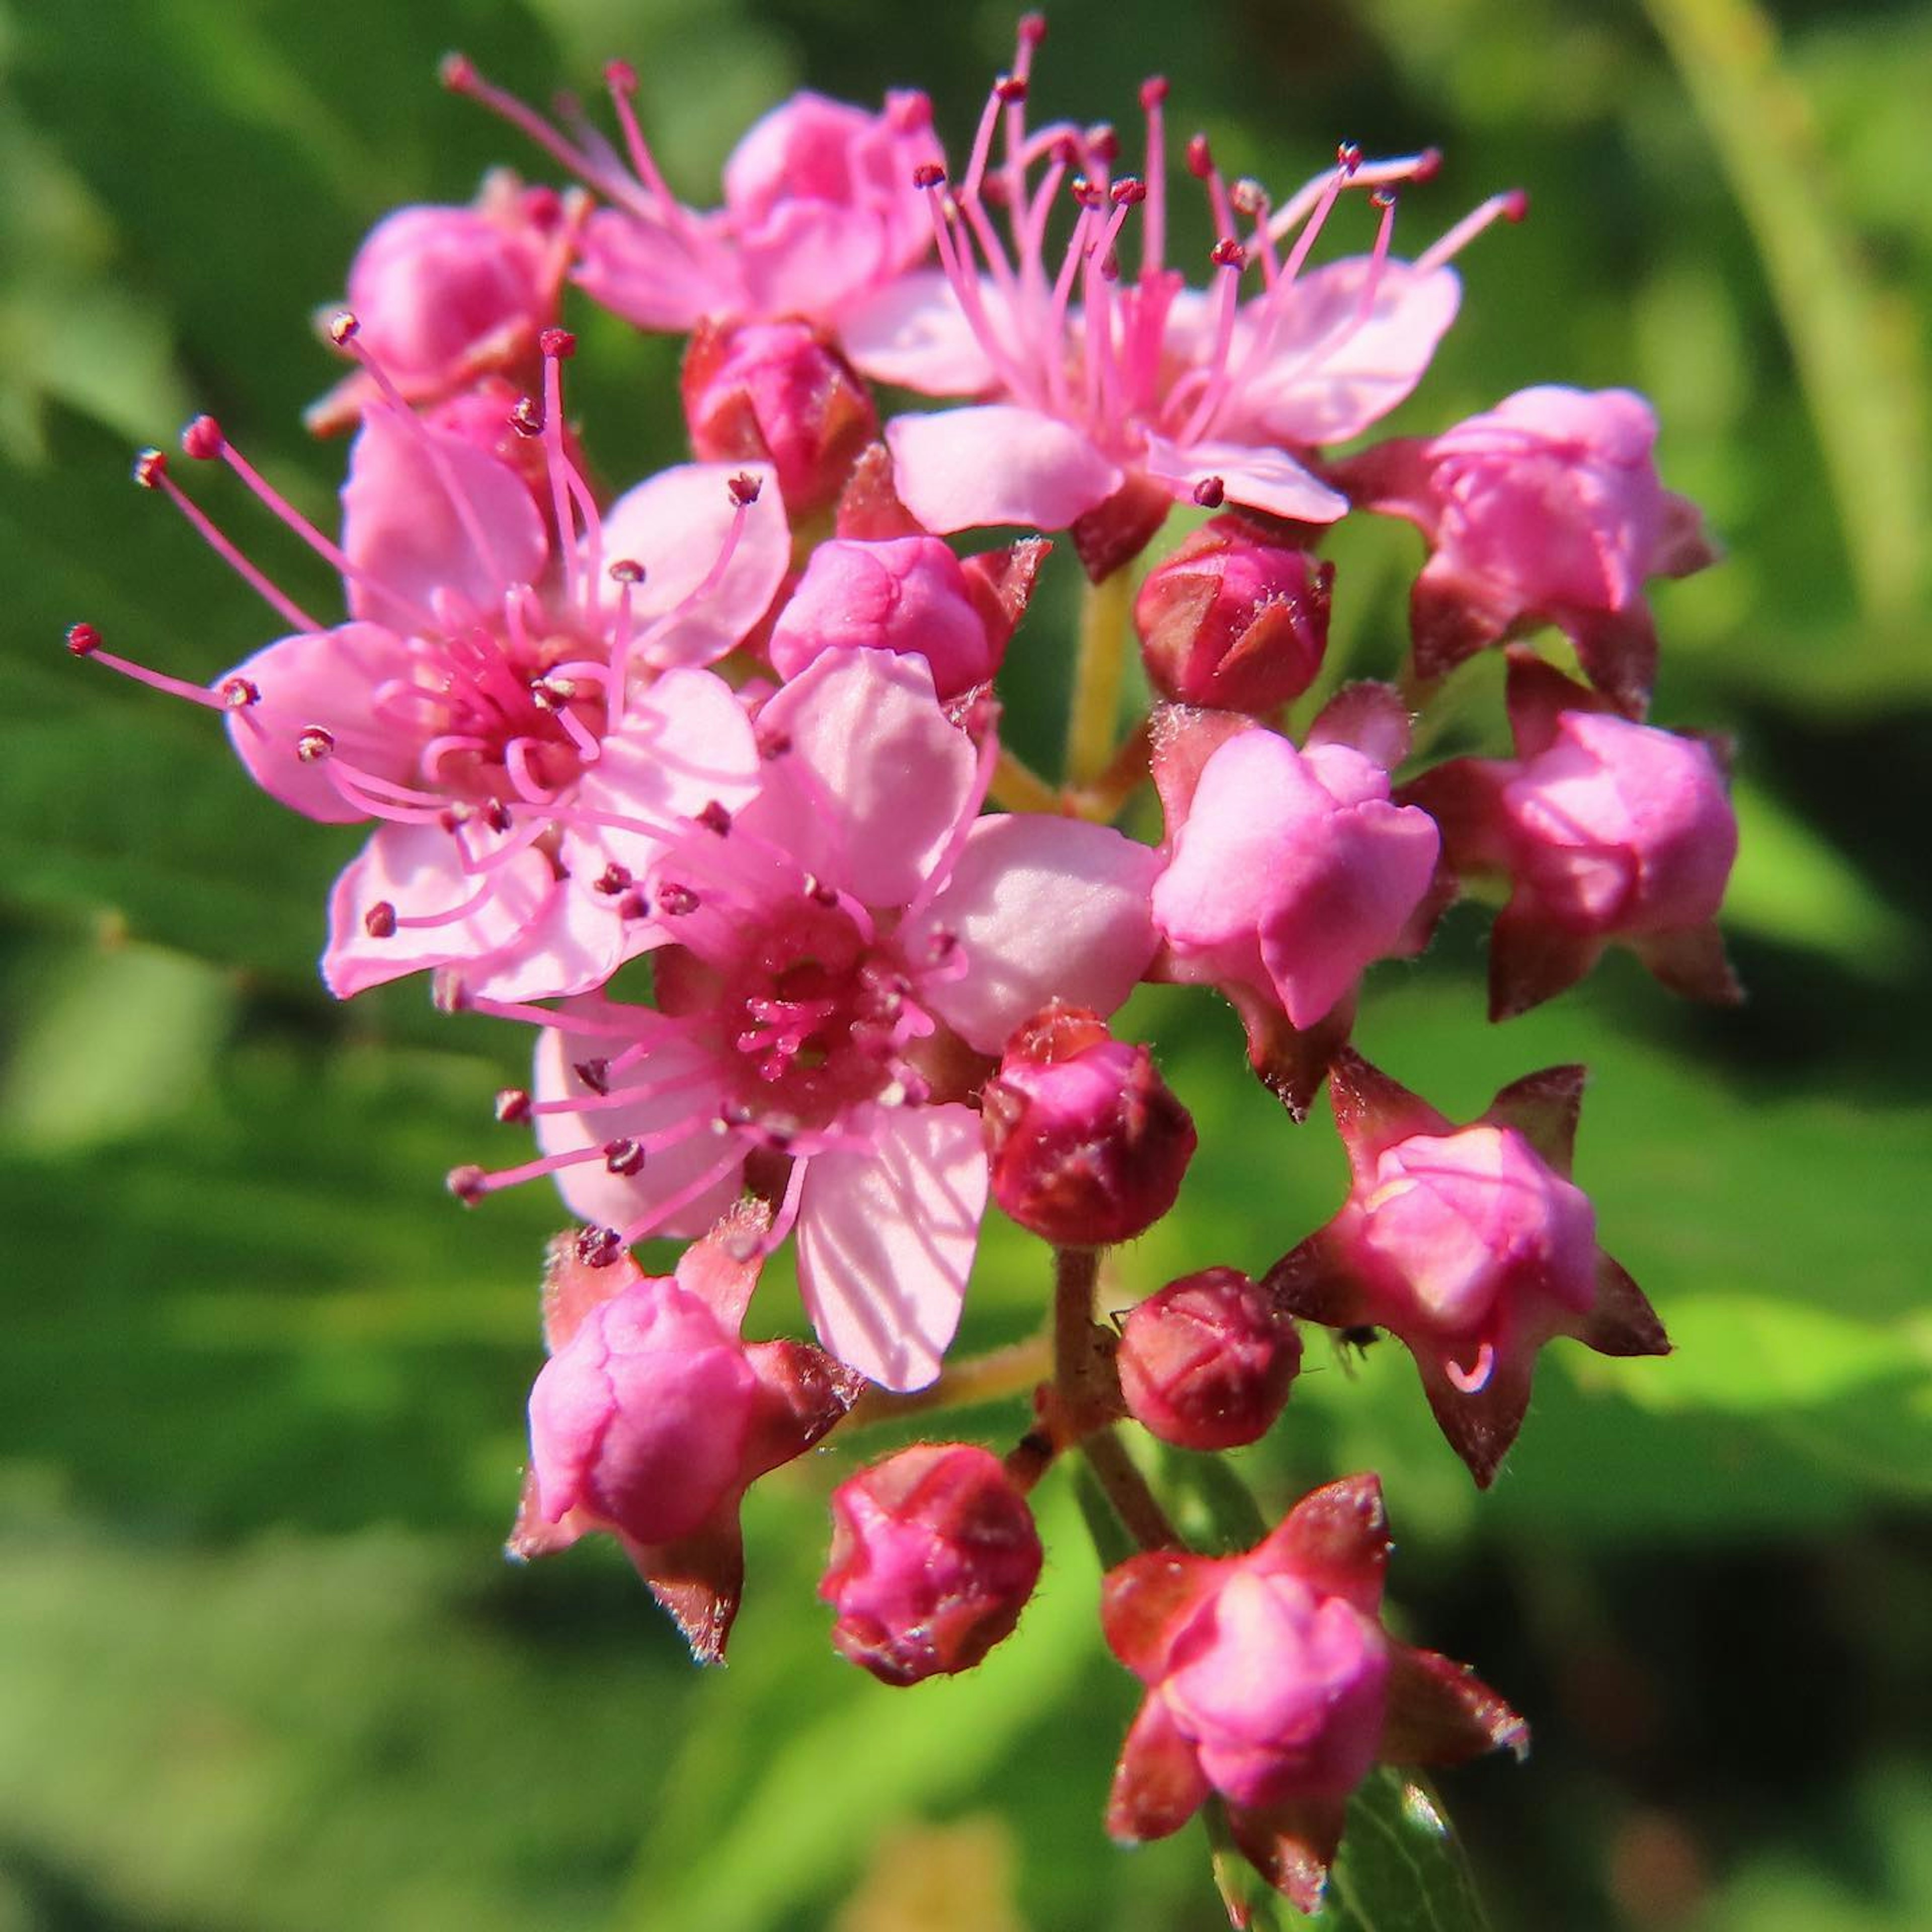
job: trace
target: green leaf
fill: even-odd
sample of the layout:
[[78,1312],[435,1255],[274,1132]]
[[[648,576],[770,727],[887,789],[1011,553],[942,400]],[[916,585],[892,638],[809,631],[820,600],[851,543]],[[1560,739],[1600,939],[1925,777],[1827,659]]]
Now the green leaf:
[[1344,1836],[1323,1907],[1309,1923],[1316,1932],[1485,1932],[1489,1922],[1477,1897],[1465,1853],[1431,1787],[1415,1773],[1384,1766],[1375,1769],[1350,1803]]

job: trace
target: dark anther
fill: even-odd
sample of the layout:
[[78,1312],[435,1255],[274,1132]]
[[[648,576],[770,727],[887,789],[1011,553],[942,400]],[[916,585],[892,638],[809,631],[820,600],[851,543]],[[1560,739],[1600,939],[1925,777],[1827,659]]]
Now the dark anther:
[[496,1093],[494,1104],[494,1117],[500,1123],[509,1124],[520,1122],[529,1117],[532,1099],[526,1090],[514,1088],[506,1088]]
[[698,894],[688,886],[674,882],[666,882],[658,887],[657,896],[658,908],[664,916],[674,918],[686,916],[698,910],[700,902]]
[[614,1175],[630,1178],[642,1171],[645,1161],[645,1150],[636,1140],[626,1137],[613,1140],[604,1145],[603,1151],[608,1170]]
[[623,1251],[622,1241],[616,1231],[605,1226],[592,1226],[580,1231],[574,1245],[575,1256],[580,1264],[592,1269],[610,1266],[620,1258]]
[[1216,509],[1225,501],[1226,489],[1223,479],[1220,476],[1209,476],[1196,484],[1192,492],[1192,500],[1200,507]]
[[733,820],[730,813],[720,802],[712,799],[695,816],[695,824],[719,836],[724,836],[730,832]]
[[452,1168],[446,1180],[448,1191],[466,1205],[473,1205],[487,1191],[488,1177],[483,1168],[470,1164]]
[[166,471],[167,460],[165,452],[152,448],[142,451],[136,458],[132,472],[134,478],[140,487],[148,489],[157,488]]
[[212,416],[203,413],[194,418],[184,429],[180,442],[184,454],[192,459],[205,461],[220,456],[225,446],[225,440],[218,421]]
[[80,622],[70,626],[65,634],[66,646],[70,652],[78,657],[86,657],[99,648],[102,640],[98,628],[89,622]]
[[728,480],[728,488],[734,505],[740,508],[748,508],[759,500],[762,486],[760,479],[747,472],[740,472]]
[[238,710],[247,709],[259,703],[261,697],[260,688],[249,679],[238,676],[232,676],[224,680],[218,689],[225,706],[230,710]]
[[573,1071],[582,1084],[600,1096],[609,1093],[609,1062],[604,1058],[590,1058],[574,1064]]
[[577,338],[572,332],[562,328],[551,328],[540,331],[538,340],[540,353],[544,357],[560,360],[570,358],[575,352]]
[[317,762],[328,758],[334,752],[335,742],[332,734],[326,728],[311,725],[299,732],[295,742],[298,759],[304,764]]
[[628,890],[633,883],[633,876],[628,868],[614,861],[607,864],[604,871],[593,883],[593,890],[601,894],[614,896]]
[[398,928],[397,908],[388,901],[378,901],[370,906],[365,914],[364,921],[365,932],[371,939],[386,940],[393,937]]

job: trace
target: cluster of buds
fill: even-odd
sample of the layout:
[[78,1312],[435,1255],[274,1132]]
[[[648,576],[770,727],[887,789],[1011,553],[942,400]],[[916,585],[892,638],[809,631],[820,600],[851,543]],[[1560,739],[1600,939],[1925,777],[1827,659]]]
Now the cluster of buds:
[[[532,1072],[496,1108],[534,1148],[448,1177],[461,1202],[548,1183],[578,1222],[552,1249],[514,1556],[614,1536],[704,1661],[722,1657],[746,1580],[739,1505],[750,1484],[905,1408],[939,1409],[988,1200],[1051,1252],[1052,1303],[1039,1346],[1004,1352],[1034,1417],[1008,1452],[944,1439],[905,1448],[839,1484],[824,1583],[838,1650],[891,1685],[970,1669],[1017,1628],[1043,1562],[1028,1492],[1064,1455],[1084,1455],[1142,1552],[1106,1577],[1106,1641],[1145,1686],[1107,1814],[1123,1839],[1165,1834],[1212,1799],[1262,1875],[1312,1910],[1354,1791],[1376,1762],[1446,1762],[1526,1739],[1522,1721],[1466,1671],[1391,1637],[1379,1611],[1388,1536],[1373,1475],[1330,1484],[1243,1554],[1186,1550],[1132,1449],[1136,1432],[1202,1454],[1252,1444],[1290,1407],[1306,1324],[1389,1331],[1409,1349],[1448,1444],[1486,1486],[1522,1426],[1538,1352],[1558,1336],[1610,1354],[1661,1354],[1666,1336],[1569,1176],[1582,1070],[1531,1074],[1458,1128],[1350,1047],[1364,974],[1418,951],[1466,881],[1499,878],[1491,1017],[1558,994],[1622,944],[1677,992],[1735,998],[1714,921],[1736,842],[1718,746],[1646,723],[1657,644],[1644,584],[1709,560],[1696,511],[1659,482],[1648,410],[1628,393],[1532,388],[1443,434],[1330,458],[1411,394],[1460,302],[1454,256],[1523,197],[1499,194],[1410,256],[1394,250],[1396,195],[1435,174],[1435,155],[1337,160],[1282,200],[1222,177],[1204,136],[1184,150],[1218,235],[1196,285],[1169,259],[1166,82],[1142,88],[1144,165],[1125,172],[1113,129],[1028,122],[1030,73],[1046,28],[1030,17],[956,172],[918,94],[869,110],[800,94],[744,136],[712,209],[674,197],[638,122],[631,70],[607,72],[617,140],[562,132],[454,57],[445,83],[496,112],[574,179],[556,190],[493,175],[470,206],[400,209],[369,236],[324,332],[351,367],[311,415],[317,431],[352,430],[337,535],[313,525],[203,416],[182,437],[188,459],[224,464],[342,578],[342,614],[312,616],[146,452],[136,470],[263,597],[281,632],[206,687],[127,661],[77,622],[73,651],[223,716],[235,752],[264,790],[310,818],[371,828],[330,896],[321,974],[335,996],[422,974],[440,1006],[490,1014],[533,1036]],[[1143,980],[1210,988],[1238,1015],[1252,1070],[1298,1123],[1328,1088],[1352,1177],[1336,1214],[1254,1280],[1211,1253],[1109,1325],[1096,1318],[1108,1258],[1173,1210],[1198,1148],[1190,1114],[1114,1016]],[[607,493],[566,412],[568,301],[688,337],[682,386],[691,458]],[[1286,714],[1323,672],[1336,575],[1321,544],[1357,512],[1405,518],[1427,538],[1400,683],[1345,683],[1297,736]],[[1002,739],[1003,663],[1056,647],[1026,614],[1055,535],[1088,577],[1066,771],[1042,777]],[[1514,755],[1418,764],[1416,716],[1466,657],[1504,647]],[[812,1340],[744,1337],[761,1264],[790,1240]],[[1137,632],[1154,706],[1116,742],[1118,673]],[[1148,784],[1165,818],[1156,844],[1114,824]],[[687,1243],[670,1274],[645,1274],[631,1251],[648,1237]],[[874,382],[951,402],[881,421]],[[958,532],[1018,524],[1018,542],[971,550]],[[1330,244],[1365,200],[1366,250]]]

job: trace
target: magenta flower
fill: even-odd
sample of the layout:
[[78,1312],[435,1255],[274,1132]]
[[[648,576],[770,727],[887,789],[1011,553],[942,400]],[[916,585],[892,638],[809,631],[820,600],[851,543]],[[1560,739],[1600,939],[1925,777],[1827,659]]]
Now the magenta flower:
[[819,1594],[837,1611],[831,1640],[840,1653],[886,1683],[900,1687],[973,1668],[1014,1629],[1040,1576],[1043,1552],[1030,1506],[997,1456],[975,1444],[918,1444],[892,1455],[840,1484],[830,1498],[834,1532]]
[[742,1590],[743,1557],[738,1508],[751,1481],[808,1450],[844,1414],[862,1383],[811,1346],[785,1340],[745,1344],[738,1331],[758,1274],[766,1216],[749,1207],[737,1211],[684,1254],[672,1277],[646,1277],[628,1261],[600,1268],[587,1264],[568,1237],[554,1244],[545,1282],[544,1335],[550,1354],[530,1395],[531,1462],[508,1552],[521,1559],[561,1550],[591,1532],[614,1534],[655,1595],[677,1622],[699,1662],[720,1660]]
[[1108,829],[1046,816],[976,816],[993,757],[946,720],[922,659],[849,649],[826,652],[765,704],[756,723],[766,758],[757,794],[736,812],[708,811],[638,874],[638,890],[655,911],[656,1010],[590,995],[552,1015],[514,1010],[548,1024],[538,1050],[533,1112],[544,1157],[499,1175],[466,1172],[452,1182],[466,1196],[550,1172],[574,1212],[613,1231],[616,1243],[705,1227],[747,1182],[782,1196],[774,1240],[796,1224],[800,1287],[819,1336],[838,1358],[891,1388],[929,1382],[956,1324],[988,1184],[979,1115],[968,1102],[1012,1028],[1057,993],[1111,1012],[1138,980],[1155,944],[1146,908],[1154,854]]
[[1402,797],[1428,810],[1442,827],[1445,862],[1460,877],[1500,874],[1513,881],[1512,895],[1492,931],[1490,1017],[1510,1018],[1562,992],[1587,974],[1609,944],[1626,944],[1664,985],[1689,997],[1729,1004],[1742,997],[1714,922],[1738,847],[1736,820],[1727,795],[1721,752],[1707,740],[1634,723],[1524,650],[1510,656],[1508,701],[1518,756],[1512,760],[1457,759],[1429,771],[1402,789]]
[[222,458],[343,574],[350,621],[327,626],[306,614],[238,553],[176,486],[158,452],[140,467],[296,628],[206,691],[104,660],[226,712],[233,747],[257,783],[292,808],[328,823],[376,819],[379,829],[335,886],[322,976],[340,997],[420,969],[461,962],[471,988],[510,998],[558,994],[592,986],[650,940],[623,882],[658,848],[666,824],[755,788],[759,762],[748,725],[730,689],[699,667],[728,652],[761,617],[788,568],[790,542],[775,490],[758,496],[759,477],[699,465],[665,472],[635,488],[602,517],[563,447],[556,362],[569,339],[553,340],[544,430],[557,526],[571,534],[554,545],[524,478],[478,447],[388,404],[367,414],[352,452],[339,546],[311,526],[265,483],[206,416],[184,438],[191,455]]
[[1406,747],[1407,718],[1394,692],[1383,686],[1349,687],[1318,719],[1305,748],[1235,714],[1169,711],[1157,734],[1154,766],[1168,818],[1167,860],[1152,894],[1154,922],[1166,944],[1160,976],[1218,986],[1242,1013],[1256,1071],[1298,1112],[1305,1110],[1352,1022],[1353,993],[1364,970],[1377,958],[1418,950],[1425,937],[1440,840],[1426,813],[1391,802],[1388,768]]
[[636,74],[626,62],[613,62],[604,70],[624,153],[586,124],[573,142],[520,102],[485,81],[466,58],[452,56],[442,70],[446,86],[479,100],[524,132],[605,200],[585,226],[574,278],[595,299],[644,329],[686,333],[702,321],[773,321],[791,316],[830,325],[854,302],[892,279],[926,254],[932,236],[913,171],[932,158],[929,103],[918,92],[894,93],[877,114],[806,92],[794,96],[748,130],[724,165],[723,207],[702,212],[680,203],[666,184],[635,118]]
[[1426,535],[1432,553],[1412,592],[1411,617],[1416,672],[1430,679],[1531,622],[1554,622],[1570,638],[1592,681],[1629,716],[1643,716],[1654,677],[1658,638],[1643,587],[1649,577],[1688,575],[1714,560],[1696,506],[1663,488],[1654,463],[1656,419],[1646,400],[1628,390],[1588,392],[1552,385],[1529,388],[1432,440],[1398,440],[1364,452],[1334,473],[1359,503],[1413,521]]
[[[586,208],[583,196],[524,186],[506,170],[487,176],[470,206],[410,206],[393,211],[373,229],[357,250],[348,272],[346,307],[359,320],[361,344],[380,362],[392,386],[413,404],[456,394],[485,376],[502,371],[533,387],[538,368],[538,335],[558,321],[561,287]],[[318,434],[351,427],[382,394],[366,368],[360,368],[310,408],[305,420]],[[319,316],[325,334],[345,304],[336,304]]]
[[1331,1096],[1352,1169],[1350,1196],[1333,1220],[1275,1264],[1262,1284],[1288,1313],[1339,1328],[1384,1328],[1412,1351],[1438,1424],[1480,1486],[1487,1487],[1519,1430],[1528,1406],[1537,1352],[1552,1336],[1567,1334],[1606,1355],[1663,1354],[1670,1346],[1654,1310],[1628,1275],[1598,1246],[1591,1202],[1568,1179],[1584,1074],[1580,1066],[1551,1068],[1505,1087],[1477,1122],[1460,1129],[1352,1052],[1344,1051],[1331,1070]]
[[[1024,110],[1033,52],[1044,30],[1036,17],[1022,25],[1014,71],[995,85],[963,176],[950,184],[936,164],[920,176],[932,201],[940,268],[900,277],[844,320],[842,337],[856,366],[874,377],[936,394],[987,398],[969,407],[898,418],[887,426],[899,494],[922,525],[941,532],[996,523],[1067,528],[1096,579],[1137,552],[1176,500],[1241,504],[1304,522],[1333,522],[1348,504],[1293,454],[1358,434],[1410,393],[1456,310],[1459,284],[1444,263],[1472,230],[1468,223],[1412,264],[1388,255],[1391,201],[1373,252],[1303,274],[1308,254],[1342,190],[1420,177],[1433,170],[1433,156],[1364,166],[1355,151],[1276,212],[1244,193],[1246,232],[1200,140],[1190,148],[1190,166],[1206,179],[1218,231],[1212,292],[1191,290],[1166,262],[1165,82],[1149,81],[1141,92],[1148,136],[1145,176],[1115,176],[1113,136],[1061,124],[1029,130]],[[1063,188],[1077,208],[1072,232],[1057,260],[1048,256],[1048,223]],[[1138,216],[1141,260],[1131,278],[1119,265],[1126,224]],[[1238,288],[1250,263],[1258,268],[1262,290],[1244,303]]]
[[1119,1760],[1108,1812],[1108,1831],[1130,1843],[1171,1835],[1214,1793],[1225,1799],[1234,1842],[1266,1879],[1304,1912],[1316,1910],[1341,1835],[1347,1799],[1376,1762],[1455,1763],[1500,1747],[1526,1752],[1527,1727],[1503,1702],[1461,1666],[1391,1637],[1379,1617],[1390,1541],[1378,1479],[1371,1474],[1333,1483],[1307,1496],[1253,1550],[1220,1559],[1165,1550],[1132,1557],[1106,1576],[1101,1612],[1108,1646],[1148,1688]]

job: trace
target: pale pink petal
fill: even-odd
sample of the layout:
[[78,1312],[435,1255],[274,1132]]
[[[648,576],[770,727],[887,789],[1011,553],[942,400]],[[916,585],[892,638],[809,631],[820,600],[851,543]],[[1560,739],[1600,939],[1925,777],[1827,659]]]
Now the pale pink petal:
[[792,200],[779,205],[745,239],[741,259],[751,311],[764,316],[830,317],[849,298],[884,279],[880,225],[870,210]]
[[628,211],[605,208],[592,214],[586,225],[573,278],[592,298],[645,331],[683,333],[705,317],[736,314],[746,306],[742,282],[724,216],[681,210],[674,220],[651,219]]
[[[733,649],[764,615],[790,565],[790,537],[775,473],[768,464],[695,463],[663,471],[627,491],[603,518],[602,550],[604,560],[627,559],[644,566],[645,578],[630,594],[634,622],[644,638],[643,656],[653,666],[709,664]],[[738,512],[729,484],[740,475],[749,475],[761,484],[721,577],[687,608],[681,608],[712,574]],[[602,594],[608,610],[618,608],[618,589],[607,581]]]
[[377,713],[374,700],[386,682],[410,680],[415,661],[409,642],[382,626],[353,622],[322,632],[293,635],[264,647],[229,674],[250,683],[260,694],[258,702],[226,714],[232,747],[251,776],[272,796],[304,815],[326,823],[352,823],[370,814],[346,801],[332,780],[326,760],[304,761],[298,754],[298,740],[306,729],[318,726],[331,734],[340,758],[362,771],[398,782],[414,783],[418,740]]
[[543,902],[522,922],[510,940],[495,952],[463,970],[465,984],[475,994],[493,999],[525,1001],[568,996],[603,986],[624,959],[643,950],[640,933],[622,919],[610,902],[574,889],[571,881],[559,880]]
[[1220,482],[1227,501],[1292,520],[1313,523],[1333,523],[1345,514],[1349,506],[1348,499],[1318,480],[1304,466],[1280,451],[1231,442],[1205,441],[1182,446],[1151,434],[1147,439],[1143,466],[1146,474],[1172,488],[1178,496],[1192,496],[1197,485],[1211,478]]
[[887,1388],[907,1391],[932,1382],[957,1325],[988,1187],[987,1162],[978,1116],[964,1105],[907,1108],[885,1115],[869,1150],[834,1150],[812,1156],[805,1181],[796,1234],[801,1294],[821,1341],[837,1358]]
[[[691,1130],[646,1150],[644,1167],[633,1177],[614,1174],[603,1161],[595,1159],[558,1170],[556,1184],[567,1207],[585,1221],[620,1228],[686,1190],[721,1160],[729,1146],[711,1130],[724,1096],[712,1054],[704,1046],[679,1039],[668,1023],[664,1041],[625,1074],[612,1076],[614,1095],[637,1089],[637,1097],[614,1106],[588,1106],[585,1111],[536,1115],[536,1143],[545,1155],[604,1144],[622,1137],[646,1142],[653,1136]],[[576,1066],[610,1054],[612,1042],[604,1036],[575,1035],[551,1028],[539,1035],[531,1089],[538,1101],[569,1098],[587,1103],[599,1098],[576,1072]],[[700,1235],[726,1210],[740,1190],[740,1173],[735,1168],[689,1202],[655,1232],[675,1236]]]
[[746,824],[795,856],[800,865],[876,908],[907,904],[941,856],[963,813],[971,808],[976,760],[971,743],[939,708],[929,668],[920,657],[842,648],[825,652],[769,701],[759,717],[760,736],[770,745],[786,746],[766,761],[762,794],[746,812]]
[[566,867],[578,878],[596,878],[613,860],[640,879],[663,854],[666,842],[643,827],[656,825],[682,835],[686,820],[715,802],[734,812],[758,789],[760,760],[755,733],[741,704],[728,685],[707,670],[680,668],[667,672],[632,698],[617,729],[604,739],[598,760],[584,766],[570,803],[585,811],[641,823],[637,832],[604,822],[566,823],[562,851]]
[[549,553],[544,526],[528,485],[518,473],[479,448],[386,408],[365,415],[342,490],[342,548],[362,574],[346,584],[351,612],[404,632],[424,628],[438,592],[480,612],[496,610],[507,588],[541,580]]
[[[386,824],[377,829],[358,857],[340,875],[330,899],[330,935],[322,961],[322,976],[332,992],[343,998],[408,974],[456,961],[482,961],[514,942],[557,892],[557,884],[547,858],[529,849],[480,877],[466,872],[456,836],[439,825]],[[380,908],[399,920],[431,918],[439,922],[418,926],[400,922],[385,937],[375,936],[370,925],[387,926]],[[455,920],[441,916],[466,908]]]
[[1124,481],[1123,472],[1082,432],[1054,417],[1015,404],[989,404],[896,418],[886,427],[886,439],[895,463],[894,488],[908,510],[926,528],[941,534],[985,525],[1018,524],[1045,531],[1063,529],[1113,494]]
[[999,1053],[1015,1028],[1054,998],[1109,1014],[1123,1002],[1150,962],[1156,942],[1148,900],[1160,861],[1154,850],[1105,826],[1031,814],[992,816],[976,822],[947,885],[908,934],[904,950],[916,958],[939,932],[954,934],[965,970],[956,979],[936,974],[921,986],[920,998],[980,1052]]
[[[1236,412],[1243,425],[1264,429],[1271,440],[1300,448],[1349,440],[1386,415],[1412,392],[1458,310],[1460,280],[1448,268],[1420,272],[1408,262],[1390,259],[1382,268],[1369,314],[1361,314],[1361,296],[1369,260],[1355,256],[1330,264],[1303,277],[1288,297],[1264,363],[1240,386]],[[1234,350],[1236,368],[1258,323],[1258,303],[1245,312]]]
[[839,320],[838,334],[842,346],[854,365],[868,377],[934,396],[974,396],[996,388],[998,377],[944,274],[936,271],[916,271],[902,276],[854,304]]

